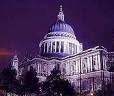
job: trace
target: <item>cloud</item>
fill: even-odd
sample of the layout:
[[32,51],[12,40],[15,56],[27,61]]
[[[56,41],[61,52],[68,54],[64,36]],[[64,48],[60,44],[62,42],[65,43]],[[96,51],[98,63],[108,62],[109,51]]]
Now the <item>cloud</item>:
[[0,56],[9,56],[14,55],[14,53],[5,48],[0,48]]

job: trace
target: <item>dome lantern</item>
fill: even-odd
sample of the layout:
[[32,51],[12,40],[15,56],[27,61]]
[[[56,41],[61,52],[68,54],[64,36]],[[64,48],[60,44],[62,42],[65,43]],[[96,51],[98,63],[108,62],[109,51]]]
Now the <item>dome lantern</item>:
[[60,10],[58,16],[58,20],[64,21],[64,13],[63,12],[62,5],[60,5]]
[[49,29],[48,33],[53,32],[66,32],[74,35],[74,31],[72,27],[64,21],[64,15],[62,7],[62,5],[60,5],[60,10],[58,16],[57,14],[57,18],[58,18],[56,22],[49,27]]

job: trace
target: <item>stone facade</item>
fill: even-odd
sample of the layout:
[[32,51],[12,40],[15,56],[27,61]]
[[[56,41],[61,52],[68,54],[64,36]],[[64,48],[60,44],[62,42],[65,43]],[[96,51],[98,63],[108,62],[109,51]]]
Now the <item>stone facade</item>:
[[96,46],[98,47],[92,48],[87,50],[82,52],[82,53],[76,55],[64,57],[65,58],[40,58],[42,57],[31,59],[33,60],[29,60],[21,65],[20,64],[19,71],[20,75],[27,70],[29,70],[30,66],[32,66],[37,72],[38,76],[40,79],[40,81],[44,81],[46,78],[46,76],[50,75],[51,71],[57,66],[59,65],[61,72],[65,77],[67,79],[79,90],[80,86],[81,86],[81,90],[89,90],[93,88],[95,90],[101,89],[102,87],[102,83],[105,84],[109,83],[110,81],[110,74],[113,74],[113,71],[112,73],[108,71],[108,68],[107,63],[109,58],[108,57],[108,53],[106,49],[102,47]]
[[[37,72],[37,75],[40,79],[40,81],[45,81],[46,78],[51,72],[55,67],[59,67],[59,68],[66,79],[67,79],[74,85],[76,89],[80,91],[97,90],[101,89],[102,87],[110,82],[111,82],[111,75],[112,77],[114,73],[113,72],[109,72],[109,68],[113,65],[112,63],[114,59],[114,53],[112,52],[108,52],[107,49],[101,46],[97,46],[93,48],[83,51],[83,45],[77,40],[73,30],[72,27],[64,22],[64,15],[62,10],[60,7],[60,11],[58,17],[58,21],[50,27],[49,32],[50,33],[47,33],[39,45],[40,49],[40,55],[36,58],[31,59],[19,64],[18,67],[18,76],[22,75],[25,72],[30,69],[31,65]],[[16,63],[16,69],[17,67],[17,61]]]

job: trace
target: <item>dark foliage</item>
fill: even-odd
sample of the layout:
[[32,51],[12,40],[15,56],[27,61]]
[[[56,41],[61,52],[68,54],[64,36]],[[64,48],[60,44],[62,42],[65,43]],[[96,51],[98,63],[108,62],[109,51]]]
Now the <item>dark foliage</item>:
[[114,88],[113,84],[114,86],[113,82],[111,83],[110,83],[106,85],[101,89],[103,90],[97,90],[96,95],[97,96],[114,96],[111,94],[114,94]]
[[[6,92],[9,92],[14,93],[19,95],[23,95],[27,93],[29,94],[34,93],[38,95],[36,96],[77,96],[77,95],[74,89],[71,85],[68,80],[65,80],[63,75],[61,73],[59,69],[60,68],[55,68],[51,73],[46,79],[46,81],[41,84],[40,82],[39,84],[39,79],[37,78],[37,74],[35,70],[34,71],[33,67],[30,67],[30,70],[25,73],[21,78],[23,78],[23,80],[20,84],[20,81],[16,79],[16,75],[17,75],[16,71],[10,64],[8,67],[3,70],[0,74],[0,89],[2,90],[6,90]],[[113,93],[114,95],[114,83],[112,79],[112,82],[110,84],[104,85],[105,86],[101,89],[103,90],[99,90],[95,92],[96,94],[96,96],[112,96]]]
[[36,71],[32,68],[34,67],[30,67],[30,70],[25,73],[24,78],[23,85],[24,83],[25,92],[32,93],[37,93],[38,95],[39,89],[39,84],[40,86],[39,81],[40,80],[36,77],[37,75]]
[[25,73],[27,74],[23,75],[25,76],[20,78],[23,78],[23,82],[20,83],[20,80],[17,80],[16,77],[17,74],[15,69],[10,65],[2,71],[0,75],[0,89],[2,90],[6,90],[6,92],[9,92],[14,93],[20,95],[22,95],[26,93],[34,93],[38,94],[39,90],[39,85],[40,85],[38,81],[39,81],[37,77],[36,78],[37,74],[36,71],[31,67],[30,66],[30,70]]
[[1,73],[1,80],[5,81],[2,83],[7,84],[9,84],[14,83],[12,82],[16,80],[16,76],[17,74],[15,69],[13,69],[13,68],[10,64],[8,67],[4,69]]
[[75,90],[74,89],[71,85],[68,80],[65,80],[61,74],[61,72],[55,68],[51,73],[51,75],[46,78],[48,79],[44,82],[43,86],[43,90],[44,96],[77,96],[75,94]]
[[18,92],[18,88],[19,82],[16,78],[16,76],[17,74],[15,69],[10,65],[8,67],[4,69],[1,73],[1,79],[0,86],[1,90],[7,90],[5,91],[10,92],[17,93]]

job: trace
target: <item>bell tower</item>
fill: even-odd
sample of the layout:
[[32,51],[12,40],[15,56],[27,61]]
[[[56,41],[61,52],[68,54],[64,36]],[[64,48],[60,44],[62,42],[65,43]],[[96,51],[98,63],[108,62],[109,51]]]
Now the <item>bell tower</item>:
[[16,70],[17,74],[17,78],[18,76],[19,71],[18,67],[19,61],[17,55],[18,54],[15,54],[12,61],[12,67]]

